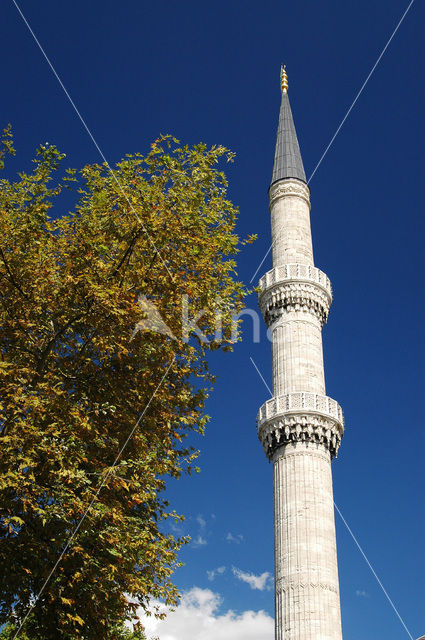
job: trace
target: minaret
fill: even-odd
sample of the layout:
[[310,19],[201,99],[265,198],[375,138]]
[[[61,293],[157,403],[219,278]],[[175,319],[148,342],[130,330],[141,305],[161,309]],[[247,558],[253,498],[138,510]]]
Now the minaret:
[[331,465],[331,460],[337,453],[343,431],[343,413],[337,402],[326,395],[321,330],[327,318],[332,299],[331,283],[325,273],[314,266],[310,222],[310,192],[306,179],[289,101],[286,70],[281,68],[282,97],[272,179],[269,195],[273,249],[273,268],[260,279],[259,305],[272,338],[273,360],[273,397],[260,408],[257,421],[259,438],[274,467],[275,593],[275,640],[338,640],[342,639]]

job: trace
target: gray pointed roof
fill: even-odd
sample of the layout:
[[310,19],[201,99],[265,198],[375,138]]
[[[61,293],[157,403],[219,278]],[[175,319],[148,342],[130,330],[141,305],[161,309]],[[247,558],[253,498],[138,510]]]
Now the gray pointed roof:
[[287,178],[295,178],[300,180],[306,182],[306,178],[292,114],[287,92],[285,90],[282,94],[282,100],[280,110],[276,145],[272,179],[272,184],[279,180]]

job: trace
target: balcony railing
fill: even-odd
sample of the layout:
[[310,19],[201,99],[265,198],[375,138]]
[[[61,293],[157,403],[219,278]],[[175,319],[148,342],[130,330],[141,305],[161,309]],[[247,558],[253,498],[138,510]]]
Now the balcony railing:
[[306,392],[294,392],[273,398],[265,402],[261,407],[258,414],[258,424],[260,425],[265,421],[279,415],[293,412],[314,411],[338,420],[342,425],[344,420],[343,416],[343,412],[340,406],[336,401],[329,397],[318,394]]
[[319,269],[311,265],[299,264],[287,264],[276,267],[266,273],[259,281],[259,286],[263,291],[276,283],[284,281],[299,280],[315,283],[320,285],[328,292],[332,294],[331,282],[325,273]]

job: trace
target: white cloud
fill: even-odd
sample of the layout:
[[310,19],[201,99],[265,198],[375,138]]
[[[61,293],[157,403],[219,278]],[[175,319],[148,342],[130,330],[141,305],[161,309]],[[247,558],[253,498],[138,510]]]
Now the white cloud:
[[221,575],[226,571],[226,567],[225,566],[221,566],[216,569],[212,570],[207,570],[207,576],[209,581],[213,581],[216,575]]
[[192,544],[193,546],[198,547],[207,545],[207,540],[200,535],[198,535],[194,540],[193,538]]
[[202,530],[205,529],[206,525],[206,521],[202,515],[200,514],[199,514],[196,519],[199,525]]
[[233,574],[240,580],[247,583],[252,589],[256,589],[262,591],[266,589],[269,590],[272,588],[271,580],[272,576],[269,572],[265,572],[257,576],[254,574],[245,572],[235,567],[232,567]]
[[184,534],[184,528],[181,522],[178,523],[172,522],[170,526],[171,526],[171,530],[179,536],[183,536]]
[[239,544],[243,541],[243,537],[242,534],[237,534],[235,537],[231,532],[228,532],[227,536],[226,534],[226,540],[229,542],[233,542]]
[[369,597],[368,593],[364,590],[356,590],[356,596],[361,597]]
[[147,616],[140,612],[140,620],[145,627],[148,639],[152,640],[156,637],[162,640],[273,640],[274,634],[274,626],[273,619],[264,611],[254,611],[248,610],[238,614],[231,610],[221,614],[218,611],[222,602],[220,596],[208,589],[202,589],[195,587],[183,595],[179,606],[171,613],[164,605],[161,610],[168,613],[166,620],[158,620]]

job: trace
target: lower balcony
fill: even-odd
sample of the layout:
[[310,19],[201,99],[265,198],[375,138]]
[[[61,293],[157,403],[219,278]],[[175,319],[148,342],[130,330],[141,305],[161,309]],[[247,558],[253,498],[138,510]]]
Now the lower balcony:
[[270,458],[276,448],[288,443],[298,441],[307,441],[323,444],[330,450],[332,457],[336,456],[344,430],[344,421],[343,412],[339,404],[330,397],[308,392],[294,392],[272,398],[264,403],[260,408],[257,419],[258,433],[259,438],[263,445],[267,456]]

